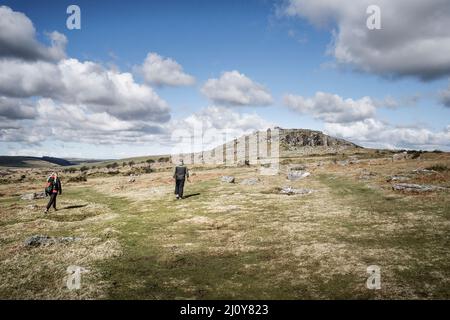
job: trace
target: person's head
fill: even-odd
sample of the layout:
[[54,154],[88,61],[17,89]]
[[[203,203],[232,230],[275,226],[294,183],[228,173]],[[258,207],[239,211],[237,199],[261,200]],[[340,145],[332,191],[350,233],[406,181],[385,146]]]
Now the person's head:
[[182,158],[179,163],[179,165],[182,165],[180,166],[184,165],[184,161]]
[[57,172],[53,172],[51,175],[52,177],[57,178],[58,177]]

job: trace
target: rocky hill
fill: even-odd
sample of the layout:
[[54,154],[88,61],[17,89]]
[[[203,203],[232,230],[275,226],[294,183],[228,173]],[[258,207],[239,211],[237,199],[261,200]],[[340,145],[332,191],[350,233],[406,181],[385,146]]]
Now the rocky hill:
[[320,131],[305,129],[286,129],[278,128],[279,130],[280,152],[282,156],[301,155],[318,154],[333,153],[343,151],[344,149],[355,148],[361,148],[361,147],[346,140],[329,136]]
[[225,164],[230,165],[246,163],[253,164],[264,163],[264,161],[279,157],[303,156],[341,152],[348,149],[357,148],[362,148],[355,144],[345,140],[329,136],[319,131],[304,129],[285,129],[277,127],[262,131],[257,131],[251,134],[240,137],[221,145],[211,150],[193,153],[172,155],[172,161],[177,162],[182,158],[186,164]]

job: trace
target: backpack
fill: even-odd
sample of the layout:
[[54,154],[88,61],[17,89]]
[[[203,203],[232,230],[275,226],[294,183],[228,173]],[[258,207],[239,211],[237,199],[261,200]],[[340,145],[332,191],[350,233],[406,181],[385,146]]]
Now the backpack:
[[46,195],[51,195],[53,191],[54,187],[54,185],[56,182],[54,178],[53,177],[49,177],[47,181],[47,188],[46,186],[45,191]]

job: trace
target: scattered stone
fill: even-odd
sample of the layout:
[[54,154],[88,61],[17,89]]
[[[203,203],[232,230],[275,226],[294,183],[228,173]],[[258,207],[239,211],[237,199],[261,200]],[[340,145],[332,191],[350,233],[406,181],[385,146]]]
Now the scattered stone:
[[342,161],[337,161],[336,163],[341,166],[345,166],[349,165],[349,160],[340,160]]
[[221,179],[222,182],[231,183],[235,183],[235,177],[233,176],[222,176]]
[[306,170],[306,166],[302,164],[296,164],[298,165],[293,165],[288,169],[291,171],[302,171]]
[[52,243],[52,238],[48,236],[42,235],[35,235],[25,240],[25,245],[28,246],[32,246],[36,247],[37,246],[50,244],[51,241]]
[[73,237],[60,237],[58,238],[50,237],[46,235],[34,235],[25,240],[25,246],[29,246],[33,247],[44,246],[50,245],[58,243],[68,243],[79,240],[79,238]]
[[242,180],[240,184],[243,185],[255,185],[259,183],[261,181],[257,178],[250,178]]
[[412,171],[414,172],[412,173],[419,174],[434,174],[438,172],[434,170],[424,169],[416,169]]
[[80,240],[80,238],[74,237],[59,237],[61,238],[56,238],[56,243],[68,243]]
[[387,178],[387,182],[397,181],[402,182],[410,180],[410,178],[409,177],[401,176],[391,176]]
[[38,209],[38,206],[34,204],[29,204],[31,205],[27,205],[26,208],[30,210],[34,210]]
[[429,192],[434,191],[443,190],[446,188],[437,186],[429,185],[410,184],[406,183],[400,183],[398,184],[393,185],[393,190],[399,191],[414,192]]
[[285,194],[289,195],[300,194],[304,195],[306,194],[310,194],[314,191],[313,190],[304,188],[296,189],[295,189],[291,187],[285,187],[287,186],[283,187],[282,187],[280,191],[281,194]]
[[356,164],[360,162],[360,161],[357,156],[350,156],[348,162],[350,164]]
[[396,161],[405,160],[408,158],[408,155],[406,151],[405,152],[399,153],[392,155],[392,161]]
[[137,180],[136,179],[134,175],[132,174],[130,174],[128,181],[128,182],[133,183]]
[[301,179],[309,176],[310,174],[311,173],[306,171],[300,170],[293,170],[288,173],[288,177],[287,175],[288,180],[293,181]]
[[31,201],[32,200],[45,198],[45,193],[43,192],[39,192],[41,193],[37,193],[23,194],[20,199],[23,200]]
[[363,170],[360,174],[359,178],[365,180],[371,179],[373,177],[377,175],[375,172],[367,171],[368,170]]

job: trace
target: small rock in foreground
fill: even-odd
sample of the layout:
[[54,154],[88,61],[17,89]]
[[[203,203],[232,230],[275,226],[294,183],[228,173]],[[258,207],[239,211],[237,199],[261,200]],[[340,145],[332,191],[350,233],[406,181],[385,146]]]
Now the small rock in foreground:
[[406,183],[401,183],[393,185],[393,190],[399,191],[416,192],[429,192],[433,191],[444,190],[445,188],[437,186],[429,185],[410,184]]
[[30,201],[32,200],[45,198],[45,193],[43,192],[39,192],[41,193],[35,193],[25,194],[21,195],[21,200],[26,200]]
[[222,182],[231,183],[235,183],[235,177],[233,176],[222,176],[221,179]]
[[282,187],[280,191],[280,194],[285,194],[289,195],[300,194],[304,195],[306,194],[310,194],[314,191],[313,190],[304,188],[296,189],[295,189],[291,187]]
[[25,240],[25,246],[37,247],[41,245],[45,246],[47,245],[51,245],[57,243],[67,243],[79,240],[79,238],[73,237],[60,237],[58,238],[50,237],[46,235],[35,235],[30,237]]
[[310,172],[299,170],[297,171],[290,171],[288,174],[287,179],[293,181],[298,180],[309,176],[310,174]]
[[401,176],[390,176],[392,177],[388,177],[387,182],[396,181],[397,181],[401,182],[410,180],[410,178],[409,177]]

